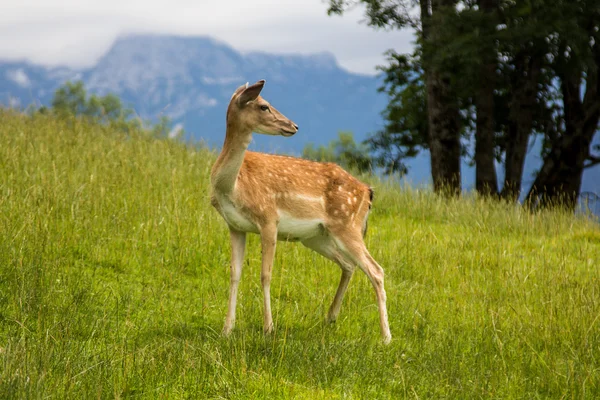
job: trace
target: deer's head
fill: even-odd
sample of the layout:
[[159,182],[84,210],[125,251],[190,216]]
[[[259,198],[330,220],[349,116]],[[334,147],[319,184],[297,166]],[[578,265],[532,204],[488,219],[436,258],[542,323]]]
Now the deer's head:
[[281,135],[287,137],[294,135],[298,129],[297,125],[282,114],[260,95],[266,80],[261,80],[252,85],[245,84],[239,87],[232,96],[227,113],[227,122],[238,126],[243,129],[258,133],[270,135]]

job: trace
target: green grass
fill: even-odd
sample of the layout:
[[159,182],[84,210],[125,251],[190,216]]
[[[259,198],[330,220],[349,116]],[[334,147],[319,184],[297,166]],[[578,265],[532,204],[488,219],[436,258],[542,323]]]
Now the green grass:
[[359,272],[353,277],[337,324],[326,325],[325,316],[338,284],[340,270],[332,263],[297,244],[279,243],[271,288],[275,334],[263,337],[259,240],[250,235],[239,297],[237,327],[230,338],[221,337],[228,291],[229,246],[226,225],[209,204],[209,171],[216,154],[204,149],[136,134],[127,135],[81,122],[63,122],[41,116],[33,118],[0,111],[0,398],[401,398],[600,398],[600,230],[596,222],[557,211],[529,213],[517,206],[469,197],[446,202],[430,193],[374,181],[376,196],[367,239],[372,254],[385,269],[390,323],[394,338],[390,346],[381,345],[374,294],[366,277]]

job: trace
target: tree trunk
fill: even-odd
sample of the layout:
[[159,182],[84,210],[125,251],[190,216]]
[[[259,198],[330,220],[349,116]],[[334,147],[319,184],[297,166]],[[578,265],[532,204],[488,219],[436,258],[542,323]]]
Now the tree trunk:
[[[460,141],[459,110],[456,97],[452,91],[449,77],[445,76],[441,70],[428,61],[432,57],[424,57],[424,68],[426,77],[427,95],[427,104],[429,131],[428,135],[431,159],[431,172],[435,192],[450,195],[456,195],[460,193],[461,186],[460,173],[460,164],[461,150]],[[440,8],[453,7],[457,0],[434,0],[430,2],[426,0],[421,0],[421,15],[423,27],[423,40],[428,43],[430,49],[435,49],[436,38],[444,34],[442,28],[438,23],[430,25],[430,8],[432,13],[440,12]]]
[[[554,142],[550,152],[545,158],[543,165],[527,197],[528,202],[533,205],[546,206],[559,205],[571,210],[575,209],[580,191],[585,162],[590,156],[590,147],[600,119],[600,85],[597,68],[588,72],[585,86],[586,90],[583,102],[580,97],[581,79],[582,73],[558,74],[561,81],[561,90],[563,97],[565,132],[559,139]],[[600,50],[597,55],[600,66]]]
[[481,196],[498,195],[497,178],[494,161],[494,136],[495,132],[494,115],[494,93],[496,77],[496,68],[497,62],[494,41],[495,24],[489,18],[494,11],[498,0],[479,0],[479,6],[481,11],[486,14],[482,28],[486,42],[481,50],[485,52],[482,57],[483,61],[479,69],[479,87],[476,97],[476,111],[477,109],[475,140],[475,188]]
[[506,148],[505,167],[505,177],[501,197],[513,201],[518,200],[521,191],[524,165],[527,151],[528,140],[532,130],[534,109],[536,103],[537,85],[541,69],[541,60],[539,56],[530,53],[535,50],[521,52],[517,57],[515,64],[516,76],[511,86],[514,92],[510,105],[510,122],[508,127]]
[[581,130],[571,136],[565,135],[554,144],[550,153],[544,160],[543,166],[527,196],[528,203],[534,206],[549,206],[558,205],[563,206],[570,210],[574,210],[580,190],[585,161],[589,155],[589,147],[591,142]]
[[442,77],[440,71],[430,71],[427,75],[427,90],[429,133],[429,143],[431,158],[431,170],[435,192],[450,195],[456,195],[460,193],[461,186],[460,179],[460,155],[461,157],[458,116],[458,108],[455,103],[455,99],[451,95],[451,90],[448,81]]

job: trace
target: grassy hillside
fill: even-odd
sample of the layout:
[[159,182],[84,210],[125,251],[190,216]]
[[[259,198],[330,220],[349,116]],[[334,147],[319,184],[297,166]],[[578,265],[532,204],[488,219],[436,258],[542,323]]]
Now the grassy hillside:
[[365,276],[359,271],[353,278],[336,325],[323,322],[341,273],[335,265],[297,244],[279,243],[272,282],[272,301],[276,333],[271,337],[263,337],[259,241],[250,235],[240,292],[237,326],[231,338],[220,337],[226,309],[229,251],[227,227],[209,204],[208,177],[215,153],[166,140],[118,133],[79,122],[68,124],[45,117],[30,118],[0,111],[0,398],[360,398],[598,398],[600,394],[600,230],[597,223],[558,212],[527,213],[518,207],[468,198],[445,202],[426,192],[395,188],[374,181],[376,196],[367,238],[370,251],[385,269],[390,323],[394,339],[389,346],[380,345],[375,296]]

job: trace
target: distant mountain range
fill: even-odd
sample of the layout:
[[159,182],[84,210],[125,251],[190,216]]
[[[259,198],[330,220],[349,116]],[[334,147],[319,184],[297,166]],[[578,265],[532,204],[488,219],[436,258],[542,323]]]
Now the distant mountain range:
[[335,138],[339,130],[352,130],[358,139],[364,139],[369,132],[377,130],[382,124],[380,113],[386,106],[386,97],[376,91],[381,81],[376,77],[351,73],[339,67],[333,55],[328,53],[309,55],[278,55],[263,53],[242,54],[225,44],[207,37],[184,37],[149,35],[137,35],[119,38],[106,54],[93,67],[83,70],[41,67],[22,62],[0,62],[0,103],[25,106],[34,103],[47,104],[51,100],[54,90],[66,80],[82,80],[89,91],[99,94],[114,93],[144,118],[157,118],[163,114],[182,124],[191,139],[202,139],[214,146],[221,146],[224,137],[226,108],[234,89],[248,81],[267,80],[263,95],[277,108],[300,126],[300,133],[291,139],[267,137],[255,138],[255,146],[264,150],[300,153],[306,142],[325,143]]
[[[166,114],[176,123],[182,124],[189,140],[202,140],[215,148],[222,144],[225,130],[225,111],[232,93],[239,85],[261,79],[267,80],[263,95],[277,108],[300,126],[299,133],[291,138],[256,136],[252,147],[256,149],[299,154],[307,143],[325,144],[337,137],[338,131],[352,131],[358,141],[383,127],[381,112],[387,104],[387,96],[376,91],[382,82],[378,77],[351,73],[341,68],[331,53],[308,55],[285,55],[254,52],[243,54],[223,43],[208,37],[186,37],[155,35],[134,35],[119,38],[104,56],[91,68],[81,70],[64,67],[46,67],[23,62],[0,62],[0,104],[23,108],[31,104],[49,104],[55,90],[67,80],[82,80],[89,91],[99,94],[115,93],[144,119],[155,119]],[[409,181],[420,184],[430,180],[427,153],[410,162]],[[600,193],[600,165],[585,173],[583,190]],[[531,173],[539,166],[540,161],[531,156],[526,166],[525,183],[530,182]],[[472,187],[474,180],[473,168],[464,163],[464,187]]]

